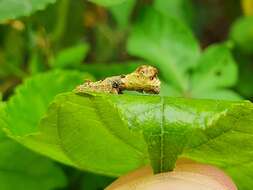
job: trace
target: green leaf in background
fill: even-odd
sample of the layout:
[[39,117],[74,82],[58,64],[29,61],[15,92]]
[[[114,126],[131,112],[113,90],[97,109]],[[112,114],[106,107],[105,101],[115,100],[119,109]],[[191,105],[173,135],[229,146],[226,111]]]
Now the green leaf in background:
[[49,104],[57,94],[68,91],[72,90],[75,86],[83,82],[85,77],[90,78],[90,76],[86,74],[80,72],[74,71],[55,71],[42,74],[36,75],[32,78],[27,80],[21,86],[17,88],[15,94],[8,102],[5,110],[7,114],[11,114],[11,116],[7,115],[5,122],[9,125],[14,127],[8,129],[14,134],[24,135],[28,133],[32,133],[37,131],[37,127],[40,119],[45,113],[47,109]]
[[237,66],[228,48],[224,45],[212,45],[207,48],[203,53],[200,58],[197,66],[194,72],[192,79],[192,87],[195,89],[200,89],[204,90],[212,88],[230,87],[234,85],[237,81]]
[[120,63],[116,63],[104,64],[100,63],[90,64],[85,64],[81,65],[79,69],[84,72],[86,72],[92,74],[96,79],[100,80],[107,77],[112,76],[118,75],[131,73],[132,72],[139,66],[146,63],[138,61],[127,61],[129,62]]
[[200,58],[191,78],[191,93],[193,97],[200,98],[212,98],[216,99],[220,97],[226,99],[237,100],[241,97],[231,90],[225,88],[231,87],[235,85],[237,81],[238,70],[235,62],[228,47],[224,44],[219,45],[213,45],[208,47],[203,53]]
[[86,57],[89,50],[89,45],[84,43],[71,47],[67,48],[59,52],[56,56],[51,62],[51,65],[56,68],[74,68],[80,65],[83,61],[85,57]]
[[84,73],[79,72],[75,71],[59,71],[55,71],[37,75],[26,81],[21,86],[17,88],[16,93],[7,103],[3,113],[0,114],[0,120],[3,119],[5,125],[4,127],[7,132],[8,130],[8,135],[24,144],[28,147],[38,152],[43,153],[63,162],[69,164],[71,164],[69,160],[57,153],[57,145],[47,144],[47,139],[51,139],[50,133],[41,139],[37,140],[26,136],[29,134],[33,134],[38,132],[38,126],[41,119],[45,113],[50,103],[57,94],[62,92],[71,91],[77,85],[82,83],[84,79],[91,79],[91,76]]
[[[0,189],[9,190],[17,189],[20,190],[32,190],[36,189],[41,190],[51,190],[57,188],[61,188],[66,186],[66,179],[64,174],[62,170],[50,160],[37,154],[30,151],[21,145],[6,137],[2,131],[2,129],[0,129],[0,149],[1,153],[0,160]],[[2,128],[4,123],[0,120],[0,128]],[[0,102],[0,113],[2,110],[3,106]]]
[[231,28],[230,35],[230,37],[235,43],[237,45],[244,51],[248,53],[252,53],[253,51],[253,29],[253,16],[246,16],[238,19],[236,20],[238,21],[234,22]]
[[237,75],[238,69],[229,49],[226,44],[216,44],[209,47],[201,54],[197,43],[192,34],[180,21],[169,16],[162,15],[151,9],[147,9],[144,15],[136,24],[128,42],[128,49],[129,53],[143,58],[147,60],[152,64],[158,67],[165,84],[162,83],[161,94],[171,96],[216,99],[238,100],[242,98],[239,95],[233,91],[229,89],[235,85],[237,81]]
[[177,0],[169,1],[159,0],[155,0],[154,2],[154,6],[156,10],[164,14],[180,20],[189,26],[192,26],[193,22],[193,18],[194,12],[192,3],[188,0]]
[[0,188],[6,190],[11,190],[15,189],[22,190],[35,190],[33,189],[42,190],[51,190],[57,188],[64,187],[66,184],[66,180],[63,172],[57,167],[50,160],[45,158],[30,151],[13,141],[4,137],[1,137],[0,142],[0,149],[1,153],[0,162],[1,171],[0,180]]
[[239,80],[237,86],[238,91],[243,95],[248,98],[252,98],[253,96],[253,79],[252,75],[253,69],[253,64],[250,57],[250,59],[247,61],[245,61],[241,60],[240,65],[240,70],[239,68],[240,73],[239,76]]
[[58,168],[49,160],[30,151],[26,149],[20,145],[8,139],[1,139],[0,149],[1,151],[0,164],[1,168],[0,183],[0,188],[6,190],[11,190],[15,189],[24,190],[32,190],[36,189],[41,190],[49,190],[66,186],[66,180],[64,175],[62,171]]
[[108,8],[109,10],[112,14],[117,22],[118,26],[122,29],[122,28],[126,28],[128,25],[131,13],[133,10],[134,6],[136,2],[136,0],[126,0],[126,1],[118,5],[113,6]]
[[23,0],[1,0],[0,3],[0,22],[9,19],[14,19],[18,17],[24,16],[28,16],[35,11],[44,9],[49,3],[53,3],[57,0],[38,0],[40,1],[35,0],[31,1]]
[[190,31],[183,24],[172,18],[161,14],[151,9],[145,9],[138,21],[135,25],[128,41],[128,52],[133,55],[141,57],[147,60],[152,64],[159,68],[163,78],[168,82],[181,91],[186,91],[188,83],[188,77],[186,72],[195,66],[200,53],[199,47],[197,42]]
[[91,2],[104,6],[111,6],[119,4],[124,2],[125,1],[127,0],[88,0]]
[[241,95],[231,89],[225,89],[222,88],[218,89],[208,89],[204,91],[201,91],[200,94],[197,94],[197,93],[193,91],[191,96],[194,96],[195,98],[204,99],[208,99],[225,100],[236,101],[241,100],[243,99]]

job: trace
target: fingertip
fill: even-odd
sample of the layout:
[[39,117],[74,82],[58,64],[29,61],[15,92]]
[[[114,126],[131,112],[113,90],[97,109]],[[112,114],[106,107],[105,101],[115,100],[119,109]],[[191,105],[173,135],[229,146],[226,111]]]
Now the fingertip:
[[158,190],[156,189],[163,190],[167,189],[180,190],[237,190],[237,189],[231,178],[226,175],[223,171],[215,167],[208,165],[201,164],[188,160],[182,159],[177,162],[176,169],[172,172],[163,173],[155,175],[152,174],[152,170],[150,166],[145,167],[121,177],[110,185],[106,190]]

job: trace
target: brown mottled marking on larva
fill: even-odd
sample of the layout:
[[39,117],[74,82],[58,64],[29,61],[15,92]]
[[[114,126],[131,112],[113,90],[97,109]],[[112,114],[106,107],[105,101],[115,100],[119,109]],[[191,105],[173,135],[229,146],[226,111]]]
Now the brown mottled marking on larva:
[[103,79],[105,80],[100,80],[95,82],[87,81],[83,84],[76,87],[75,91],[76,93],[97,92],[106,93],[119,94],[123,91],[125,90],[142,92],[158,94],[160,91],[160,81],[157,75],[158,71],[155,67],[147,65],[143,65],[139,67],[132,73],[126,75],[114,76]]

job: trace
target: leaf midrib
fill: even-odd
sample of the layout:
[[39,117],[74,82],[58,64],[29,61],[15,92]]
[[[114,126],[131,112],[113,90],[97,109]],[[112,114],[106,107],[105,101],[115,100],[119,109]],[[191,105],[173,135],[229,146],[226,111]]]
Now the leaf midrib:
[[161,127],[161,145],[160,152],[161,156],[160,163],[160,171],[164,171],[164,161],[165,163],[164,156],[164,123],[165,119],[164,108],[164,98],[162,95],[160,99],[161,101],[161,113],[162,115],[160,129]]

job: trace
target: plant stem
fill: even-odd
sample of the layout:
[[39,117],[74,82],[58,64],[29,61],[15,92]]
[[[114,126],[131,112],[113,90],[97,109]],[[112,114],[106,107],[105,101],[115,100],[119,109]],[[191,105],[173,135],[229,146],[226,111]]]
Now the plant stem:
[[68,10],[70,1],[68,0],[62,0],[58,8],[58,20],[55,27],[51,37],[52,42],[56,43],[60,41],[65,32],[66,26],[66,20],[68,16]]

